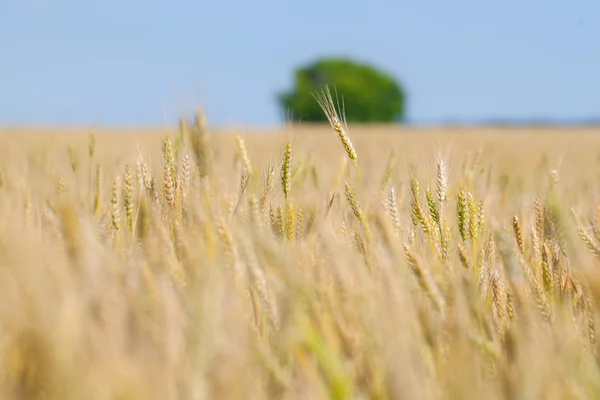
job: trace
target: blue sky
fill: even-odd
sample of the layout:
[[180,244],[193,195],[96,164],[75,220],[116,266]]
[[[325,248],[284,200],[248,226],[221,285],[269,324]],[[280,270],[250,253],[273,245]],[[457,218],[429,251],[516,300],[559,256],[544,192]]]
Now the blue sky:
[[411,122],[472,121],[491,119],[549,119],[558,120],[600,117],[600,0],[431,0],[395,1],[373,0],[369,2],[310,0],[287,2],[280,0],[232,1],[154,0],[4,0],[0,2],[0,124],[163,124],[165,112],[170,121],[198,106],[204,107],[211,123],[221,125],[274,125],[280,123],[282,114],[274,99],[275,93],[291,86],[293,68],[325,55],[348,56],[377,65],[399,79],[408,92],[408,117]]

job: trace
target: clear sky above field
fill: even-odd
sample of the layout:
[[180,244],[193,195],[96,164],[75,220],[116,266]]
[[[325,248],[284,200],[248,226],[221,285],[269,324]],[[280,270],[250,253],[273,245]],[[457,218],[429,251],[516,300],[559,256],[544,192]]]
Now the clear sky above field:
[[498,1],[462,0],[365,1],[279,0],[240,1],[146,0],[8,0],[0,1],[0,123],[84,123],[147,124],[162,123],[165,112],[171,121],[199,105],[205,107],[209,120],[217,124],[274,125],[282,120],[274,98],[275,92],[290,87],[293,69],[322,55],[345,55],[376,64],[399,78],[409,94],[408,114],[410,121],[419,122],[531,119],[574,120],[600,117],[600,0],[510,0]]

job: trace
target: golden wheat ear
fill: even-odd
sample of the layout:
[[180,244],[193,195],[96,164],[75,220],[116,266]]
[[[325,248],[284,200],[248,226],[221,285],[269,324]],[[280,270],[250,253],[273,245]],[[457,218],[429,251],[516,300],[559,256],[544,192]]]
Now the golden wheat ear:
[[339,115],[334,103],[328,85],[320,93],[313,95],[324,112],[332,128],[336,132],[341,143],[348,156],[353,162],[357,163],[357,154],[348,134],[347,122],[343,112]]
[[513,229],[518,248],[521,254],[525,253],[524,241],[523,236],[523,231],[519,220],[517,216],[513,216]]
[[120,204],[121,194],[119,190],[120,184],[120,180],[118,176],[116,176],[113,181],[112,189],[111,202],[111,234],[114,241],[116,242],[118,238],[118,234],[120,229]]
[[127,165],[125,171],[123,182],[123,198],[126,217],[127,221],[127,225],[130,231],[133,231],[134,192],[133,177],[129,165]]
[[249,157],[244,139],[240,136],[236,136],[236,140],[238,152],[239,157],[240,157],[249,176],[253,175],[253,168]]

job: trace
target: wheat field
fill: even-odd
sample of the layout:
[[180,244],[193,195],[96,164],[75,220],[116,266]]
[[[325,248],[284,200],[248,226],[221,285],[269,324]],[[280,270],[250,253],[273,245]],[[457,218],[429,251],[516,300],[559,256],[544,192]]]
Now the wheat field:
[[200,114],[167,128],[115,130],[4,128],[0,137],[0,399],[584,399],[600,397],[600,376],[597,326],[600,308],[600,128],[415,128],[376,126],[347,126],[324,104],[332,126],[291,125],[266,132],[241,129],[213,130]]

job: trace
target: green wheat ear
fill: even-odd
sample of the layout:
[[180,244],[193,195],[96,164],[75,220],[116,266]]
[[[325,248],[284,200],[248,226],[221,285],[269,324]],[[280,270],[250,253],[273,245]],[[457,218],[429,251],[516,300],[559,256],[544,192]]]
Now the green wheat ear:
[[96,136],[95,132],[91,132],[89,136],[88,153],[90,161],[91,160],[94,158],[96,147]]
[[469,204],[466,191],[461,187],[458,194],[457,209],[457,217],[459,233],[461,238],[463,242],[466,242],[469,234]]
[[73,172],[77,174],[78,166],[78,161],[76,152],[72,145],[68,147],[69,158],[70,164]]
[[281,179],[282,187],[284,195],[286,202],[288,201],[291,185],[291,167],[292,151],[292,147],[290,143],[288,143],[285,149],[281,172]]

